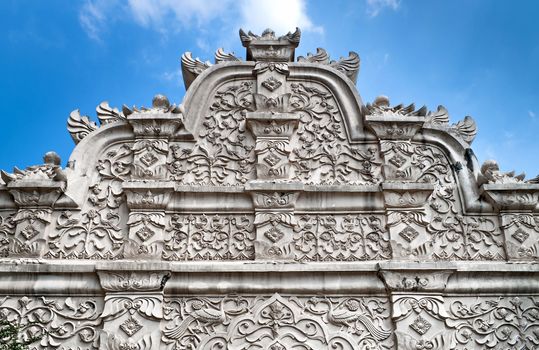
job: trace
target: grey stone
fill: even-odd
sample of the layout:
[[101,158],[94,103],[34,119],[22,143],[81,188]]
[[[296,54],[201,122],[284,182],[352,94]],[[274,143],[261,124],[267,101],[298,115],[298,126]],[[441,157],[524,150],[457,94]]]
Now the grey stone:
[[471,116],[450,126],[448,111],[441,105],[434,111],[409,105],[392,105],[386,96],[378,96],[372,104],[364,104],[355,85],[359,68],[359,55],[353,52],[334,62],[323,48],[293,62],[301,34],[299,30],[279,37],[270,29],[259,35],[240,30],[240,38],[246,50],[245,62],[219,48],[213,65],[186,53],[181,57],[182,72],[187,91],[182,104],[176,107],[163,95],[155,95],[151,107],[114,108],[104,101],[95,109],[99,124],[76,110],[69,115],[68,128],[76,146],[64,170],[57,154],[47,153],[43,164],[0,174],[0,318],[21,324],[24,337],[46,329],[46,337],[31,345],[37,349],[106,349],[110,350],[199,349],[408,349],[535,349],[539,343],[539,184],[513,172],[502,172],[494,160],[480,166],[469,148],[478,130]]

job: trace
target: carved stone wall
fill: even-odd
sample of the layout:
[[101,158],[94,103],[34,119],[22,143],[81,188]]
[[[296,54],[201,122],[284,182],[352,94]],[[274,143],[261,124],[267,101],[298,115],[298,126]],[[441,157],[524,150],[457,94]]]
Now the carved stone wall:
[[311,349],[539,349],[539,180],[501,171],[494,160],[479,166],[470,146],[478,130],[471,116],[450,126],[448,111],[441,105],[434,111],[409,105],[392,106],[385,95],[364,105],[355,86],[360,58],[355,52],[334,62],[323,49],[294,61],[301,31],[278,37],[269,29],[260,36],[240,31],[240,38],[246,49],[246,61],[217,49],[214,65],[193,58],[189,52],[182,56],[182,71],[187,93],[181,106],[171,105],[165,96],[155,95],[150,108],[112,108],[105,101],[96,108],[99,124],[75,110],[69,115],[68,130],[77,145],[65,169],[55,152],[45,153],[44,164],[0,173],[0,318],[20,326],[22,338],[39,337],[31,349],[98,349],[121,350],[187,349],[272,350]]

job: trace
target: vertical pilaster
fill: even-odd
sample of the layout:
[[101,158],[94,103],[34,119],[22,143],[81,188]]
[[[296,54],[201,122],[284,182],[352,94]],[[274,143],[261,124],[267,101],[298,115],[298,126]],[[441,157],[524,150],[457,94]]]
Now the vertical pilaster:
[[424,206],[434,189],[434,185],[420,180],[422,171],[414,157],[413,153],[414,146],[411,141],[414,136],[423,126],[425,122],[425,116],[418,113],[414,113],[413,108],[389,108],[389,100],[383,96],[377,98],[373,105],[367,108],[366,124],[371,128],[380,140],[380,148],[382,152],[384,181],[382,187],[385,203],[388,227],[393,254],[393,258],[406,260],[411,259],[427,258],[430,253],[427,230],[429,218]]
[[156,95],[152,102],[152,109],[142,108],[127,111],[127,121],[132,126],[135,140],[132,148],[133,152],[133,170],[131,179],[123,184],[127,199],[127,204],[129,211],[129,218],[127,224],[129,228],[128,238],[124,244],[124,258],[135,258],[160,259],[163,249],[165,221],[165,209],[174,190],[174,183],[166,181],[168,174],[167,160],[171,140],[177,137],[179,133],[185,134],[182,115],[179,107],[170,104],[166,96]]
[[163,289],[170,275],[169,271],[163,270],[137,271],[114,271],[100,270],[98,273],[101,285],[105,292],[105,306],[101,316],[103,328],[100,340],[100,349],[113,350],[121,349],[146,350],[160,350],[161,337],[160,324],[163,317]]
[[255,138],[256,168],[257,179],[247,184],[246,188],[251,194],[255,210],[255,223],[256,230],[255,259],[278,259],[293,260],[294,256],[291,249],[293,230],[296,225],[294,214],[295,203],[303,186],[291,180],[290,166],[291,139],[298,125],[299,118],[297,114],[290,112],[289,105],[290,93],[286,93],[286,79],[288,72],[288,67],[286,63],[265,62],[258,62],[254,70],[257,80],[257,91],[254,95],[255,111],[248,112],[246,118],[247,126]]
[[379,274],[386,286],[390,299],[392,312],[391,316],[395,326],[396,350],[429,349],[449,349],[452,331],[447,328],[445,322],[449,315],[445,309],[443,293],[446,287],[449,278],[456,269],[451,263],[438,266],[434,263],[413,264],[393,263],[389,262],[380,264]]
[[534,213],[535,208],[539,200],[539,185],[520,182],[507,184],[499,183],[484,184],[481,188],[481,191],[500,213],[501,226],[504,233],[507,259],[517,261],[535,261],[539,260],[539,218]]
[[46,230],[52,218],[53,208],[65,191],[67,179],[60,166],[60,157],[54,152],[48,152],[44,157],[44,164],[29,167],[24,170],[15,169],[15,174],[8,174],[2,171],[2,177],[7,184],[8,189],[19,209],[13,219],[15,226],[14,237],[9,238],[8,249],[7,253],[9,257],[39,258],[43,256],[47,242]]

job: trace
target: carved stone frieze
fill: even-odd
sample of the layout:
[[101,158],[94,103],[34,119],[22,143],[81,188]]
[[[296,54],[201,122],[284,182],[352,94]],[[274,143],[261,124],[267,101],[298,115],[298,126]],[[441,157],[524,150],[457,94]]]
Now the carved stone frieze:
[[0,256],[4,257],[9,256],[10,250],[14,250],[15,246],[13,242],[14,238],[16,224],[13,220],[14,214],[13,212],[2,212],[0,216],[0,252],[1,250]]
[[430,183],[392,183],[390,182],[382,184],[382,188],[384,193],[384,197],[385,203],[388,208],[407,208],[422,207],[426,202],[428,197],[433,193],[434,185]]
[[298,119],[297,115],[268,113],[264,112],[250,112],[247,116],[247,124],[256,139],[255,153],[257,157],[257,161],[255,166],[257,171],[257,179],[271,180],[290,179],[290,170],[289,155],[291,151],[290,144],[290,138],[297,124]]
[[7,249],[4,253],[11,257],[27,257],[38,258],[42,256],[46,247],[46,239],[45,232],[49,223],[51,222],[51,209],[20,209],[10,220],[6,225],[15,224],[15,231],[13,237],[7,236]]
[[298,261],[354,261],[377,260],[386,260],[391,258],[391,250],[389,242],[389,235],[385,228],[383,216],[369,215],[305,215],[298,215],[298,224],[294,231],[294,240],[292,249]]
[[454,349],[535,349],[539,343],[539,303],[535,297],[522,297],[508,296],[506,297],[487,297],[477,298],[473,297],[459,298],[447,298],[446,306],[449,316],[445,321],[447,327],[453,330],[451,341],[447,348]]
[[291,156],[291,161],[294,171],[294,179],[310,184],[321,184],[325,185],[377,183],[381,181],[380,174],[380,167],[381,163],[377,145],[352,146],[346,142],[346,132],[343,120],[333,96],[322,87],[309,85],[302,83],[293,83],[289,86],[293,93],[290,97],[290,105],[293,111],[299,115],[299,123],[296,135],[293,139],[294,147]]
[[503,236],[496,217],[480,217],[458,216],[443,218],[436,215],[431,221],[427,229],[431,237],[431,241],[434,247],[434,252],[431,256],[437,260],[501,260],[505,258],[505,253],[503,247]]
[[387,288],[393,294],[403,294],[412,292],[431,293],[443,293],[447,285],[449,277],[456,271],[456,265],[447,264],[435,266],[424,264],[423,266],[416,263],[406,264],[389,262],[379,263],[379,274]]
[[242,215],[208,215],[191,214],[187,215],[175,214],[171,216],[166,229],[166,235],[163,259],[175,261],[188,260],[249,260],[253,258],[255,233],[252,216]]
[[93,298],[72,296],[64,297],[34,296],[6,296],[0,299],[0,320],[9,322],[18,326],[20,330],[18,334],[19,339],[35,339],[30,349],[65,349],[98,350],[99,329],[101,322],[100,315],[104,305],[100,298]]
[[124,234],[120,226],[120,219],[119,215],[112,211],[104,211],[102,212],[91,209],[89,211],[79,214],[74,214],[68,211],[62,212],[58,217],[56,223],[56,230],[50,233],[48,239],[48,250],[46,257],[52,258],[69,259],[110,259],[119,258],[124,238]]
[[217,346],[227,349],[275,349],[308,348],[312,349],[337,347],[343,349],[392,349],[391,326],[388,322],[387,301],[383,298],[355,296],[288,296],[274,294],[259,297],[236,295],[230,295],[219,297],[195,297],[191,296],[170,298],[166,300],[163,341],[177,349],[211,349]]

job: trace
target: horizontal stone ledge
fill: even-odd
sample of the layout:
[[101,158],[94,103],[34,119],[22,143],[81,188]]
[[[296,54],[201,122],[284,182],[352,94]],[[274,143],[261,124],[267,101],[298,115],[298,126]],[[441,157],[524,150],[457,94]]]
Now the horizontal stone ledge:
[[172,275],[165,288],[165,294],[228,294],[233,293],[244,294],[271,294],[276,292],[287,294],[355,294],[386,295],[386,290],[383,283],[376,274],[366,271],[328,271],[324,272],[320,271],[252,271],[248,272],[203,272],[199,273],[177,272]]
[[[131,271],[142,275],[157,272],[171,272],[171,277],[165,288],[165,293],[170,295],[212,293],[222,294],[231,293],[270,293],[274,292],[304,294],[312,293],[343,294],[347,293],[388,295],[394,293],[418,294],[469,295],[489,294],[498,295],[516,294],[529,295],[539,293],[539,264],[520,264],[497,262],[474,263],[412,262],[319,263],[233,262],[153,262],[121,261],[99,262],[52,261],[40,264],[0,264],[0,294],[32,294],[37,295],[92,294],[101,295],[103,291],[96,276],[99,271],[129,275]],[[411,282],[427,278],[430,286],[407,286]]]
[[387,261],[341,262],[311,262],[307,263],[274,261],[180,261],[176,262],[158,261],[116,260],[106,261],[84,260],[7,259],[0,260],[0,273],[13,272],[39,272],[48,273],[94,272],[99,270],[116,271],[156,271],[187,272],[191,273],[202,272],[296,272],[306,271],[323,272],[347,272],[351,271],[366,272],[377,272],[381,270],[408,271],[420,270],[429,271],[453,270],[457,272],[490,272],[539,273],[539,262],[503,262],[483,261],[479,262],[469,261],[452,262],[400,261],[395,260]]
[[[325,212],[337,214],[341,213],[360,212],[367,212],[371,214],[374,212],[384,213],[384,204],[382,192],[364,191],[301,191],[289,190],[292,192],[301,192],[295,204],[296,212],[304,211],[313,212]],[[252,214],[254,210],[253,202],[248,192],[175,192],[167,206],[166,210],[172,212],[177,211],[199,213],[223,214],[224,215],[236,213],[247,214]],[[260,190],[254,192],[288,192],[283,189],[273,191],[265,189],[264,191]]]
[[223,186],[201,185],[184,185],[176,184],[174,187],[174,191],[180,193],[238,193],[247,194],[246,191],[259,190],[266,190],[270,189],[281,190],[284,188],[287,190],[298,190],[308,192],[351,192],[356,193],[381,192],[382,190],[378,184],[352,185],[346,185],[304,184],[295,182],[289,183],[273,183],[265,181],[264,182],[247,184],[246,186]]

